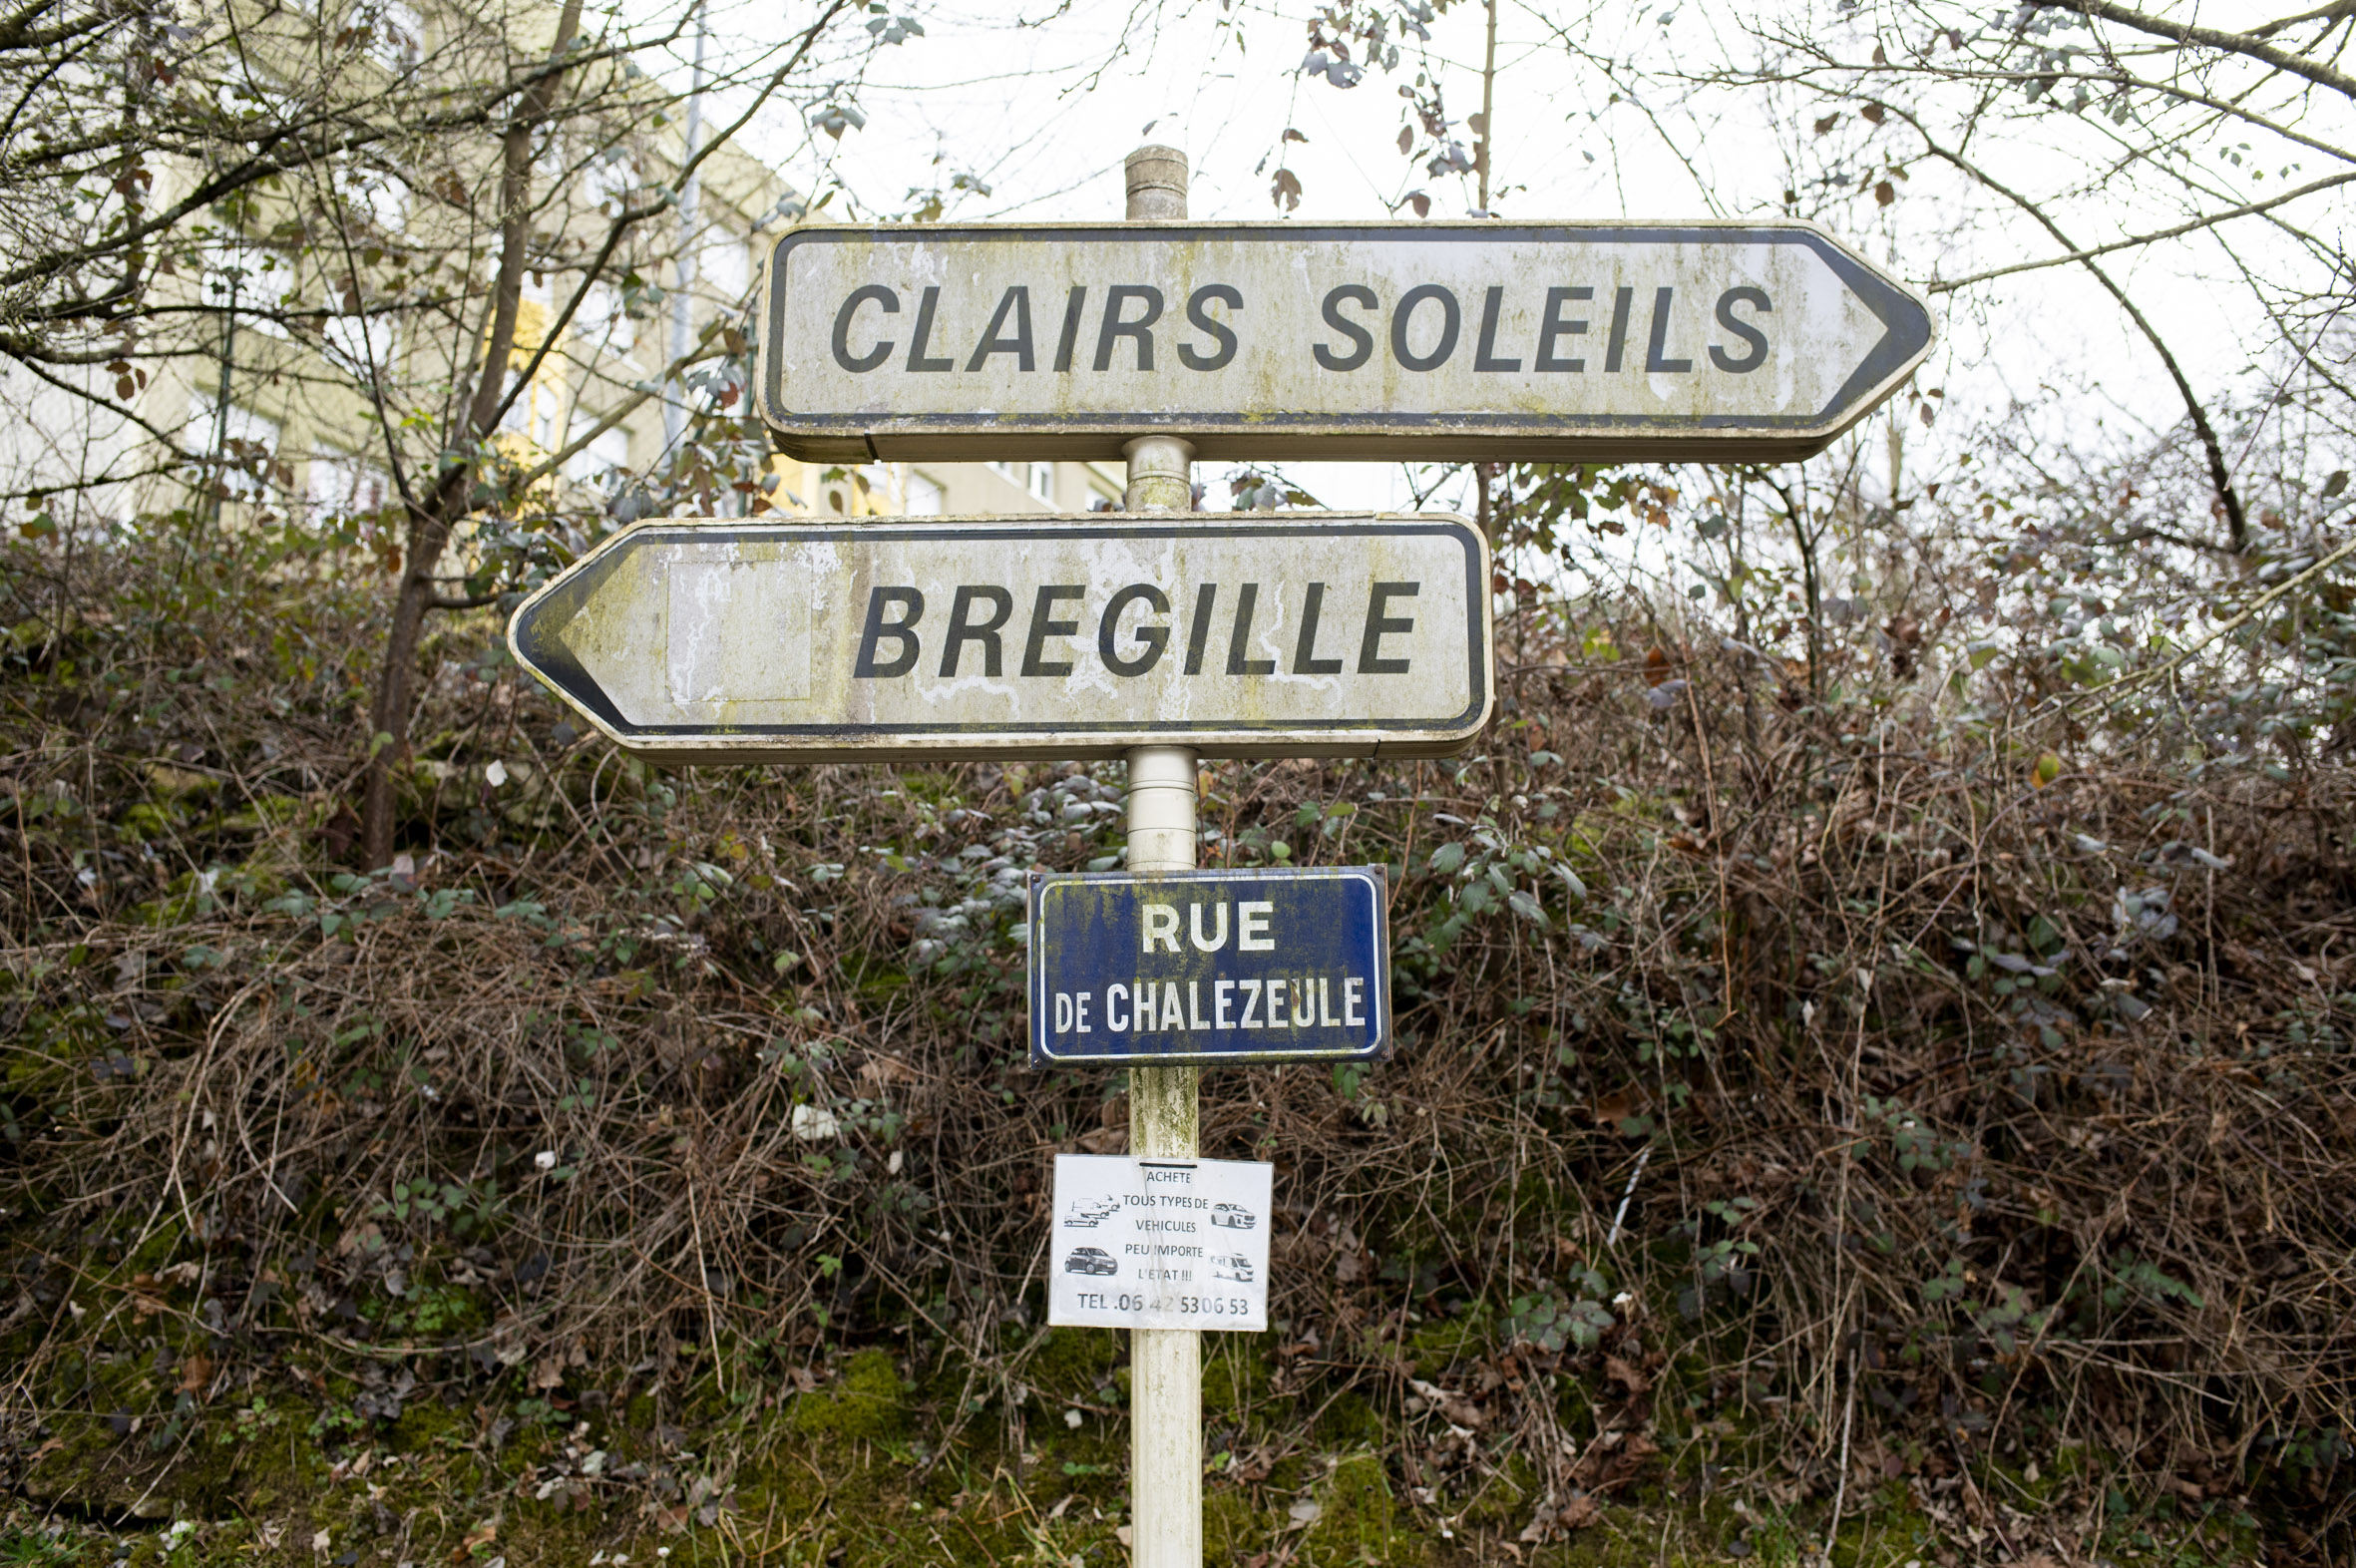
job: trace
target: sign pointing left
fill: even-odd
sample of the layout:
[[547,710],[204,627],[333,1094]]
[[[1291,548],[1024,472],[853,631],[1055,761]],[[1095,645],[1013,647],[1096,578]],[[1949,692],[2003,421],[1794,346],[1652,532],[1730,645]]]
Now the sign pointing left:
[[516,659],[618,745],[660,760],[722,762],[855,760],[907,755],[1071,758],[1116,755],[1138,745],[1188,745],[1216,755],[1436,755],[1467,746],[1486,723],[1492,700],[1489,554],[1482,534],[1460,518],[1300,514],[1254,523],[1108,515],[1073,523],[979,519],[840,525],[698,522],[642,523],[607,540],[526,601],[510,624]]

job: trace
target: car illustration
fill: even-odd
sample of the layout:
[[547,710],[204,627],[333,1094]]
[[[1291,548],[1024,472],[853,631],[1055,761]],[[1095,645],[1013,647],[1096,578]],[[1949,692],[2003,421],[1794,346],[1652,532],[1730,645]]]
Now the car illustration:
[[1256,1224],[1256,1217],[1250,1210],[1234,1204],[1222,1203],[1213,1206],[1210,1216],[1210,1223],[1215,1226],[1243,1230],[1253,1229]]
[[1232,1281],[1244,1284],[1253,1283],[1255,1276],[1251,1262],[1242,1255],[1213,1255],[1208,1259],[1212,1278]]
[[1119,1204],[1115,1197],[1104,1197],[1075,1199],[1066,1217],[1066,1224],[1077,1228],[1091,1228],[1118,1212]]
[[1078,1247],[1069,1254],[1064,1265],[1066,1273],[1084,1275],[1109,1276],[1118,1273],[1118,1263],[1102,1249],[1090,1247]]

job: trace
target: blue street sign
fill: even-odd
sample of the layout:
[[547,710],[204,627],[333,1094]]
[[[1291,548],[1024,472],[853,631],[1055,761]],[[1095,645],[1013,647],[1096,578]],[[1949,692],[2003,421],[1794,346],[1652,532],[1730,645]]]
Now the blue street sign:
[[1317,1059],[1366,1060],[1386,1055],[1391,1042],[1385,879],[1377,866],[1265,870],[1033,875],[1030,894],[1031,1065],[1212,1063]]

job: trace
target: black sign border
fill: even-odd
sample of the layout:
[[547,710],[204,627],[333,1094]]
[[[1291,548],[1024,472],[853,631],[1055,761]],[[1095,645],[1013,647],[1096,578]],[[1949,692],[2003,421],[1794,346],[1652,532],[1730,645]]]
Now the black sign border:
[[[520,663],[600,724],[619,745],[697,738],[832,741],[918,737],[969,738],[984,746],[992,736],[1029,737],[1043,734],[1171,736],[1194,734],[1425,734],[1463,729],[1467,742],[1478,733],[1490,706],[1492,686],[1485,549],[1474,524],[1451,517],[1385,519],[1365,514],[1345,514],[1356,521],[1321,524],[1309,520],[1247,524],[1220,521],[1130,522],[1138,514],[1116,514],[1121,521],[1078,520],[1028,525],[975,526],[964,520],[859,525],[659,521],[639,522],[601,545],[521,605],[509,625],[509,645]],[[1153,538],[1208,534],[1250,538],[1289,537],[1306,533],[1369,536],[1439,534],[1459,537],[1464,545],[1470,703],[1456,715],[1427,720],[1235,720],[1214,725],[1133,720],[1041,725],[1008,723],[951,729],[936,724],[642,725],[627,721],[558,635],[628,555],[668,534],[689,536],[698,544],[722,544],[789,537],[819,542],[917,537],[953,528],[962,540],[999,540],[1062,536]]]
[[[1024,912],[1029,931],[1026,973],[1028,1066],[1035,1071],[1081,1066],[1240,1065],[1309,1061],[1370,1062],[1388,1059],[1395,1046],[1395,1020],[1392,1008],[1388,873],[1381,865],[1243,868],[1230,867],[1160,872],[1031,873]],[[1109,882],[1210,883],[1239,880],[1326,880],[1365,883],[1374,899],[1376,964],[1374,978],[1380,1005],[1381,1030],[1375,1043],[1367,1049],[1346,1051],[1285,1050],[1244,1052],[1139,1052],[1056,1054],[1044,1045],[1045,960],[1041,940],[1041,905],[1051,886]]]
[[[779,285],[790,250],[805,244],[852,243],[919,246],[961,240],[1137,242],[1160,234],[1189,238],[1261,238],[1281,242],[1366,239],[1445,244],[1520,239],[1558,243],[1706,243],[1802,245],[1823,260],[1884,326],[1883,336],[1821,410],[1805,415],[1498,414],[1161,412],[990,414],[987,429],[1008,436],[1119,430],[1134,434],[1195,431],[1261,436],[1420,433],[1541,440],[1652,432],[1801,434],[1837,424],[1849,413],[1862,413],[1864,395],[1932,345],[1937,329],[1926,304],[1908,290],[1881,276],[1829,235],[1809,224],[1728,222],[1632,223],[1304,224],[1270,223],[830,225],[795,229],[778,238],[768,265],[760,376],[763,421],[783,436],[836,441],[922,434],[965,435],[977,430],[976,414],[789,413],[783,410],[783,367],[773,349],[784,333],[785,289]],[[1895,310],[1906,305],[1921,313],[1921,341],[1904,342]]]

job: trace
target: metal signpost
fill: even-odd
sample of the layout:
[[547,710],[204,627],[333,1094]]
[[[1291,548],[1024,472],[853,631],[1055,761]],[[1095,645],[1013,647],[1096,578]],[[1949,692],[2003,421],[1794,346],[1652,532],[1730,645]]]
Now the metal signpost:
[[1125,513],[1044,525],[1008,518],[837,523],[647,522],[608,539],[524,603],[510,626],[517,659],[616,744],[671,762],[874,760],[896,755],[1127,758],[1127,865],[1120,874],[1035,876],[1029,910],[1032,1065],[1121,1065],[1129,1072],[1129,1155],[1057,1158],[1049,1322],[1130,1328],[1135,1568],[1200,1568],[1200,1331],[1265,1327],[1272,1167],[1197,1157],[1200,1063],[1378,1057],[1391,1047],[1385,889],[1379,868],[1195,871],[1200,756],[1444,755],[1480,735],[1495,703],[1488,543],[1462,519],[1322,514],[1218,522],[1190,517],[1196,456],[1790,460],[1817,452],[1901,386],[1930,350],[1933,322],[1921,298],[1804,222],[1188,224],[1184,155],[1148,146],[1127,159],[1127,225],[805,227],[779,240],[768,273],[757,401],[782,450],[812,460],[1125,457]]

